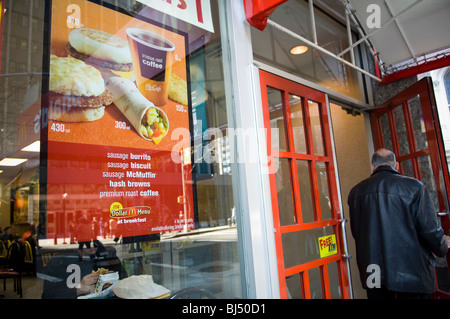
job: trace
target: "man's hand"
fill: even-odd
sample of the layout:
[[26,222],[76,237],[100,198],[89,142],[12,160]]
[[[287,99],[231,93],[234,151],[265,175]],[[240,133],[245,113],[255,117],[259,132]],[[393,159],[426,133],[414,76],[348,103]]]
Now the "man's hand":
[[95,285],[99,277],[99,274],[95,273],[91,273],[83,277],[80,283],[80,288],[77,289],[77,295],[81,295],[90,293],[94,291]]
[[450,236],[446,235],[444,235],[444,237],[445,243],[446,243],[448,248],[450,248]]

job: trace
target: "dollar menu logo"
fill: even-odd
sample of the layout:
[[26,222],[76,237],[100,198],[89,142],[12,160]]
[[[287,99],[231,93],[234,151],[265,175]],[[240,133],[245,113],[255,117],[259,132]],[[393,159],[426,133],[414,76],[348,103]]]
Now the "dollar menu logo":
[[151,211],[151,208],[147,206],[136,206],[125,208],[123,208],[122,204],[118,202],[114,202],[110,207],[110,217],[113,218],[125,218],[134,217],[142,215],[149,215]]

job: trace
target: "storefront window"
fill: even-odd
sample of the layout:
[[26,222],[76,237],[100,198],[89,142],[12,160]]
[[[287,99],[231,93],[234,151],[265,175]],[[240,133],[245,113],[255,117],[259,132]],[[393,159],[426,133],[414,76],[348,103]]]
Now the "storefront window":
[[[143,1],[110,0],[106,1],[71,0],[63,1],[25,0],[3,1],[0,100],[2,108],[0,133],[2,137],[0,169],[1,191],[0,224],[3,231],[0,255],[2,266],[15,268],[22,272],[23,298],[137,298],[176,297],[187,288],[201,289],[218,298],[244,298],[238,254],[237,214],[231,177],[232,169],[226,132],[228,126],[218,7],[217,0],[192,2],[197,8],[175,8],[182,11],[169,14],[165,5],[150,7]],[[109,272],[99,277],[100,288],[96,291],[85,282],[91,272]],[[5,291],[7,297],[18,297],[12,288]],[[15,259],[15,248],[23,254]]]
[[450,72],[448,71],[447,71],[444,76],[444,83],[446,94],[448,104],[450,107]]
[[[295,75],[324,87],[358,100],[364,100],[357,72],[353,69],[333,58],[312,47],[306,47],[302,54],[294,54],[290,52],[295,46],[306,46],[290,35],[274,28],[269,25],[262,31],[251,27],[253,53],[256,60]],[[270,16],[269,19],[295,33],[313,42],[313,32],[308,2],[303,0],[290,0],[280,5]],[[322,10],[315,8],[314,15],[318,45],[337,55],[349,46],[346,27],[332,18]],[[328,3],[337,8],[344,9],[341,3]],[[350,56],[348,52],[341,57],[350,62]],[[359,56],[356,49],[356,56]]]

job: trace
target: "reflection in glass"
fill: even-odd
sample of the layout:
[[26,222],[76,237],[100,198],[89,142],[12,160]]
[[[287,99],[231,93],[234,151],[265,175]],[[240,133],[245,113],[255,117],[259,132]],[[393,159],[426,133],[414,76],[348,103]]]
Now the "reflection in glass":
[[267,95],[270,115],[270,119],[272,142],[272,149],[282,151],[287,151],[287,145],[285,128],[285,124],[284,109],[282,101],[282,91],[269,87],[267,87]]
[[302,160],[297,160],[297,169],[299,186],[301,202],[302,216],[302,223],[315,222],[315,216],[312,196],[312,188],[310,176],[310,172],[309,165],[308,161]]
[[[436,181],[433,174],[433,167],[432,169],[430,154],[424,156],[418,157],[418,162],[421,174],[421,179],[424,184],[429,192],[432,201],[437,212],[439,212],[441,209],[439,205],[439,197],[438,191],[436,185]],[[446,292],[450,292],[450,280],[449,276],[447,259],[444,255],[444,257],[436,257],[436,265],[435,270],[436,272],[437,282],[439,289]],[[438,218],[439,225],[441,225],[442,218]],[[445,194],[445,192],[441,192],[441,194]]]
[[310,100],[308,102],[312,134],[315,155],[324,155],[324,148],[322,132],[320,113],[319,108],[319,104]]
[[403,170],[403,175],[411,177],[415,177],[414,174],[414,172],[412,164],[412,160],[405,160],[400,163]]
[[401,104],[393,109],[394,118],[397,132],[400,155],[405,155],[410,153],[409,148],[409,144],[407,136],[406,128],[405,119],[403,115],[403,109]]
[[436,186],[436,182],[434,178],[431,162],[431,159],[429,154],[425,155],[418,158],[418,162],[421,174],[421,180],[425,185],[430,194],[431,198],[436,209],[439,209],[439,203],[437,191]]
[[380,121],[382,133],[382,135],[384,143],[384,147],[389,150],[393,150],[392,141],[392,139],[390,129],[388,114],[386,113],[380,116]]
[[282,242],[284,259],[286,268],[292,267],[298,265],[315,260],[320,259],[320,255],[318,243],[318,238],[324,236],[333,234],[333,226],[306,230],[286,233],[282,234]]
[[310,289],[311,299],[321,299],[323,298],[321,269],[319,268],[315,268],[308,270]]
[[[432,201],[436,210],[436,212],[440,210],[438,192],[436,186],[436,182],[434,178],[430,155],[428,154],[418,158],[418,163],[421,175],[421,180],[425,185],[430,195]],[[450,290],[450,283],[448,279],[447,262],[445,257],[441,258],[436,258],[436,272],[438,279],[438,284],[440,288]],[[438,218],[438,222],[440,223],[442,219]]]
[[[33,242],[34,266],[27,261],[27,275],[23,282],[23,298],[76,298],[76,290],[68,287],[66,279],[75,273],[67,270],[69,265],[80,265],[80,278],[99,267],[119,271],[121,278],[134,275],[151,275],[154,282],[175,292],[188,287],[200,287],[220,298],[242,298],[245,289],[241,289],[241,270],[239,266],[236,218],[240,213],[235,211],[233,198],[234,186],[231,179],[231,167],[228,172],[222,169],[229,159],[228,145],[223,144],[223,158],[212,164],[201,162],[192,171],[194,178],[186,181],[186,192],[195,184],[195,226],[201,232],[189,232],[182,229],[175,232],[163,229],[141,236],[122,236],[119,225],[130,226],[125,222],[118,224],[110,217],[110,201],[104,206],[99,200],[99,193],[105,190],[105,185],[87,178],[106,172],[106,158],[84,151],[83,160],[74,160],[59,147],[60,161],[42,164],[38,161],[47,154],[29,153],[26,165],[3,169],[1,207],[0,222],[2,229],[10,223],[9,212],[13,213],[18,223],[12,223],[13,234],[23,235],[28,230],[32,235],[22,245]],[[66,56],[68,52],[50,50],[48,30],[68,31],[65,14],[56,14],[51,18],[60,19],[64,24],[51,24],[45,17],[46,11],[61,5],[60,1],[53,1],[49,8],[46,1],[2,1],[3,46],[0,104],[7,118],[2,118],[3,140],[0,147],[3,154],[14,154],[20,151],[26,138],[33,138],[29,130],[23,136],[20,127],[34,127],[33,119],[40,121],[42,87],[48,87],[48,69],[42,66],[49,52]],[[216,32],[211,33],[176,19],[165,19],[164,15],[152,15],[157,25],[195,34],[185,39],[188,46],[190,70],[198,70],[185,79],[191,86],[192,108],[184,108],[192,118],[202,120],[203,125],[194,125],[201,135],[207,128],[228,127],[224,76],[227,66],[222,66],[221,43],[220,38],[224,31],[219,29],[218,1],[212,0],[211,11]],[[152,9],[135,1],[104,0],[100,1],[77,1],[69,7],[82,7],[81,12],[90,12],[82,18],[86,26],[94,24],[114,29],[110,13],[128,12],[130,20],[137,14],[148,16]],[[42,173],[42,167],[59,174],[61,183],[49,185]],[[151,166],[159,174],[171,171],[168,166],[173,159],[156,161]],[[160,218],[166,218],[167,198],[162,193],[153,209],[161,210]],[[4,293],[5,298],[19,298],[10,283]],[[85,214],[93,217],[83,227],[79,226]],[[85,5],[98,5],[98,11],[84,10]],[[185,199],[180,195],[178,203],[182,213]],[[40,196],[42,189],[59,196]],[[84,241],[91,244],[89,248],[78,246]],[[93,237],[82,236],[81,228]],[[187,168],[180,165],[175,174]],[[17,206],[17,211],[12,206],[13,198]],[[208,228],[208,232],[202,233],[200,228]],[[165,185],[170,184],[170,179],[164,179]],[[42,123],[49,117],[42,116]],[[136,199],[136,205],[140,205],[140,199]],[[215,98],[204,98],[209,94]],[[38,129],[37,140],[41,136]]]
[[[316,49],[310,48],[305,54],[294,56],[288,52],[298,40],[286,33],[269,25],[262,31],[251,27],[251,38],[254,58],[276,68],[309,80],[324,87],[359,100],[363,98],[358,81],[358,72],[352,68],[346,67],[343,63]],[[300,34],[311,41],[315,41],[312,37],[311,20],[307,1],[300,1],[286,1],[271,14],[270,19],[295,33]],[[319,8],[314,8],[314,17],[318,41],[333,53],[338,54],[349,46],[348,36],[345,26]],[[340,4],[333,6],[333,11],[337,10],[344,11],[345,7]],[[350,62],[350,53],[346,52],[342,57]],[[327,0],[327,7],[331,1]]]
[[321,211],[322,216],[322,220],[326,220],[331,219],[331,200],[328,185],[328,176],[327,172],[326,163],[322,162],[316,162],[316,167],[318,183],[318,187],[320,199]]
[[297,153],[307,153],[305,133],[305,129],[303,119],[302,103],[302,99],[295,95],[290,94],[289,96],[291,113],[291,118],[293,134],[295,151]]
[[291,179],[291,173],[289,160],[284,158],[279,158],[279,168],[276,173],[276,182],[278,198],[278,206],[280,218],[280,223],[282,226],[286,225],[290,225],[295,223],[294,212],[293,199]]
[[338,264],[337,262],[333,262],[328,264],[328,270],[330,289],[331,299],[341,299],[341,290],[339,280],[339,269]]
[[410,108],[410,110],[413,126],[416,146],[416,150],[420,150],[428,148],[428,143],[424,121],[421,107],[420,96],[418,95],[411,99],[407,101]]
[[287,279],[286,280],[286,284],[287,294],[288,299],[303,299],[302,283],[302,279],[300,274],[296,274],[285,278]]

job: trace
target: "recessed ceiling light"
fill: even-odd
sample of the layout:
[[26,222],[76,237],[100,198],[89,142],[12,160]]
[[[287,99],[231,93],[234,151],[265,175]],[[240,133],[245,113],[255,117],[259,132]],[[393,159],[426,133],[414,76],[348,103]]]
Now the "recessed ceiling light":
[[15,158],[5,158],[0,161],[0,166],[16,166],[21,164],[26,161],[27,161],[27,159]]
[[40,141],[36,141],[31,144],[23,148],[22,147],[22,151],[33,152],[40,152]]
[[291,54],[296,55],[302,54],[308,51],[308,47],[303,45],[299,45],[301,46],[296,46],[291,49],[290,52]]

